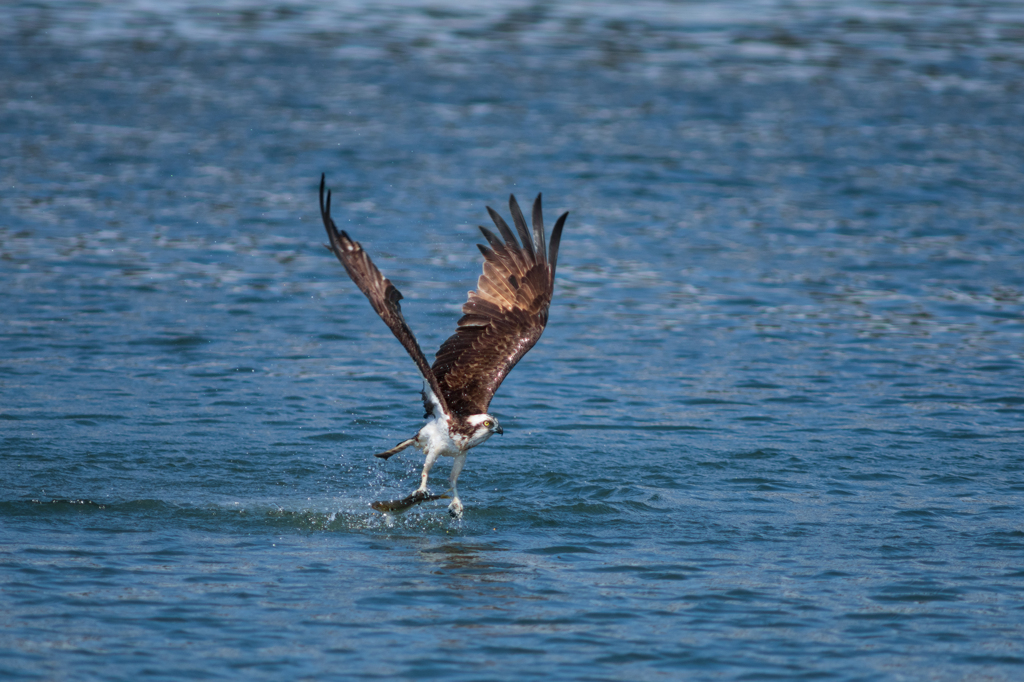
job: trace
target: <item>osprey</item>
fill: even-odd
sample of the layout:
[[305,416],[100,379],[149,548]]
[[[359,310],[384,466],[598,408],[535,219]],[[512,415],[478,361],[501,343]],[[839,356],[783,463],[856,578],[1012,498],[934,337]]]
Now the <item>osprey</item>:
[[483,272],[477,282],[477,291],[470,291],[455,333],[440,346],[431,367],[401,313],[399,290],[380,273],[360,244],[338,229],[330,215],[331,193],[325,194],[325,178],[322,174],[320,189],[320,211],[332,250],[350,276],[413,359],[424,380],[422,395],[427,422],[414,436],[375,456],[385,460],[412,445],[426,454],[418,489],[405,499],[372,503],[372,508],[385,512],[398,512],[425,501],[449,497],[427,493],[429,471],[440,456],[454,457],[449,479],[451,500],[449,514],[460,518],[463,508],[456,486],[468,450],[503,432],[498,420],[487,412],[491,399],[507,374],[539,339],[546,325],[553,289],[559,241],[568,212],[558,217],[551,235],[550,248],[546,244],[540,193],[534,201],[532,213],[532,236],[515,196],[510,195],[509,206],[521,244],[502,217],[488,206],[488,212],[502,238],[481,226],[481,231],[489,246],[477,245],[484,257]]

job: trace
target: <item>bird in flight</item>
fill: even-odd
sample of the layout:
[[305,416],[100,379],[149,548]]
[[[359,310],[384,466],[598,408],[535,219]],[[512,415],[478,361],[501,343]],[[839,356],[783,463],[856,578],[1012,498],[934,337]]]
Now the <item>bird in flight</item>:
[[[455,485],[470,449],[503,432],[498,420],[487,411],[493,395],[512,368],[536,344],[546,325],[553,292],[559,242],[568,211],[557,219],[547,246],[539,193],[532,208],[532,234],[514,196],[510,195],[509,206],[519,240],[499,213],[486,207],[501,237],[481,226],[481,231],[488,245],[477,245],[485,260],[476,291],[470,291],[455,332],[440,347],[431,367],[401,313],[399,290],[378,270],[360,244],[338,229],[330,215],[331,197],[322,174],[319,197],[321,214],[330,243],[327,248],[335,254],[349,275],[412,358],[424,379],[422,395],[427,422],[414,436],[375,456],[385,460],[412,445],[426,454],[418,489],[404,499],[376,502],[370,506],[381,512],[399,512],[425,501],[450,497],[449,514],[458,519],[464,510]],[[430,495],[427,486],[429,473],[439,456],[454,457],[449,479],[450,487],[447,495]]]

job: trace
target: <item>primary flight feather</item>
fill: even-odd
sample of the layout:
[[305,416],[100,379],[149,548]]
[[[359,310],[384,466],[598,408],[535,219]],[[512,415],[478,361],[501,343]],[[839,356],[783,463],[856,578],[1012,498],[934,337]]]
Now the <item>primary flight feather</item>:
[[487,210],[501,237],[480,226],[488,246],[478,245],[485,261],[475,291],[470,291],[455,333],[442,344],[431,367],[401,313],[399,290],[382,275],[360,244],[338,229],[330,215],[331,197],[322,175],[320,187],[320,210],[332,251],[376,311],[409,353],[424,379],[423,400],[428,421],[415,436],[376,456],[386,459],[412,445],[425,453],[419,489],[404,499],[372,504],[379,511],[400,511],[418,503],[447,496],[427,493],[428,474],[439,456],[454,457],[450,478],[450,513],[458,518],[464,510],[455,486],[468,450],[486,441],[494,433],[504,433],[496,418],[486,412],[493,397],[506,375],[536,343],[545,328],[553,292],[559,241],[568,213],[561,214],[552,230],[549,246],[546,242],[540,195],[533,202],[531,231],[514,196],[510,195],[509,206],[519,240],[504,219],[488,206]]

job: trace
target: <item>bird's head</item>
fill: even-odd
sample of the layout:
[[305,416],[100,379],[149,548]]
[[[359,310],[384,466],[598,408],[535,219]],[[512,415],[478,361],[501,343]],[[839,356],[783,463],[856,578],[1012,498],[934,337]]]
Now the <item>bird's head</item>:
[[493,433],[502,434],[503,430],[496,418],[488,414],[480,414],[467,417],[467,422],[471,429],[469,440],[470,448],[485,442]]

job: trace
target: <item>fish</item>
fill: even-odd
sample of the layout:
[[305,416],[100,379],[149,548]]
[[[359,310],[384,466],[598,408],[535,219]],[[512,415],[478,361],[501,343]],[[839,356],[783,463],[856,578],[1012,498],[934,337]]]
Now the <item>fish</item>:
[[371,503],[371,507],[375,510],[385,513],[400,513],[420,503],[442,499],[449,499],[449,494],[440,494],[434,495],[417,491],[402,499],[386,501],[378,501]]

